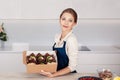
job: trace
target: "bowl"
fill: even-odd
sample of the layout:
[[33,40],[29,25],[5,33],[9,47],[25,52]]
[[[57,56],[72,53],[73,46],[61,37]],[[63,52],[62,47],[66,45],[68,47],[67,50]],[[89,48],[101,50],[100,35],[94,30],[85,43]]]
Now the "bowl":
[[79,80],[103,80],[101,78],[93,76],[83,76],[79,78],[77,79]]
[[106,80],[112,80],[113,76],[113,74],[110,69],[106,69],[102,68],[103,69],[97,69],[98,75],[101,79]]

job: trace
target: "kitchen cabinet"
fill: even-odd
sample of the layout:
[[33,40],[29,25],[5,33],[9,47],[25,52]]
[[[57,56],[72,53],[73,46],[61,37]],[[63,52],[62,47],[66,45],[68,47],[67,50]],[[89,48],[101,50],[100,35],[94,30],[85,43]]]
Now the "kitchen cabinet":
[[0,7],[1,12],[0,15],[1,15],[0,18],[3,19],[56,19],[60,18],[58,17],[62,10],[64,10],[66,8],[71,7],[75,9],[79,15],[79,18],[120,18],[120,9],[119,11],[120,4],[119,6],[120,1],[118,0],[105,0],[107,1],[102,0],[98,1],[94,0],[91,1],[87,0],[89,1],[83,0],[61,0],[57,1],[53,0],[48,1],[48,0],[18,0],[20,1],[16,0],[11,0],[11,2],[8,1],[10,0],[1,0]]
[[83,72],[93,72],[93,73],[97,72],[97,69],[101,68],[110,69],[111,71],[117,73],[115,74],[120,74],[120,60],[119,62],[120,56],[120,49],[113,47],[107,46],[109,47],[105,46],[100,46],[102,47],[98,46],[88,46],[88,47],[90,51],[79,51],[78,58],[78,67],[77,65],[78,71]]
[[[97,73],[96,69],[99,68],[103,68],[110,69],[117,74],[120,74],[120,60],[119,62],[120,56],[120,51],[79,51],[78,57],[77,61],[78,59],[78,63],[77,68],[78,73]],[[22,51],[0,51],[0,72],[26,72],[26,67],[23,63]]]

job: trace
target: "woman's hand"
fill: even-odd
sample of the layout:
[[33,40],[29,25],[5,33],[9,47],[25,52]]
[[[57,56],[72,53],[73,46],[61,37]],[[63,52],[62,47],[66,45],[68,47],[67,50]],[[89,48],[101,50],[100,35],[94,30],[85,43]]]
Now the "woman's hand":
[[54,77],[55,77],[67,74],[71,72],[70,68],[69,67],[65,67],[67,68],[64,68],[54,73],[47,72],[43,70],[40,71],[40,74],[51,78]]
[[41,70],[40,74],[51,78],[54,77],[52,73],[48,72],[46,72],[43,70]]

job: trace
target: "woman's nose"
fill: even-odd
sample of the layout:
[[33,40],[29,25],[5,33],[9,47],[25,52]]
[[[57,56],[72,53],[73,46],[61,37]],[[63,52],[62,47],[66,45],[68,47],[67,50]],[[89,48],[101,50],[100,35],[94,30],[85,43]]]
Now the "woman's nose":
[[65,25],[68,25],[68,21],[65,21]]

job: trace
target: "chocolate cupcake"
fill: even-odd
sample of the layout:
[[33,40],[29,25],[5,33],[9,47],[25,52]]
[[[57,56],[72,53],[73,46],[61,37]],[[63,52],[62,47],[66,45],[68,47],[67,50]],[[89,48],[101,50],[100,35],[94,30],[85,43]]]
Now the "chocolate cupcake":
[[106,69],[106,70],[99,72],[99,77],[103,79],[104,80],[112,80],[112,72],[111,71]]
[[44,64],[45,62],[45,58],[42,54],[38,53],[36,57],[37,61],[37,64]]
[[49,63],[56,62],[54,55],[49,55],[51,54],[46,53],[45,57],[46,59],[46,63]]
[[27,58],[26,62],[27,60],[27,64],[31,63],[35,63],[36,65],[37,60],[36,62],[36,57],[34,53],[32,53],[28,56],[27,56],[26,60]]

